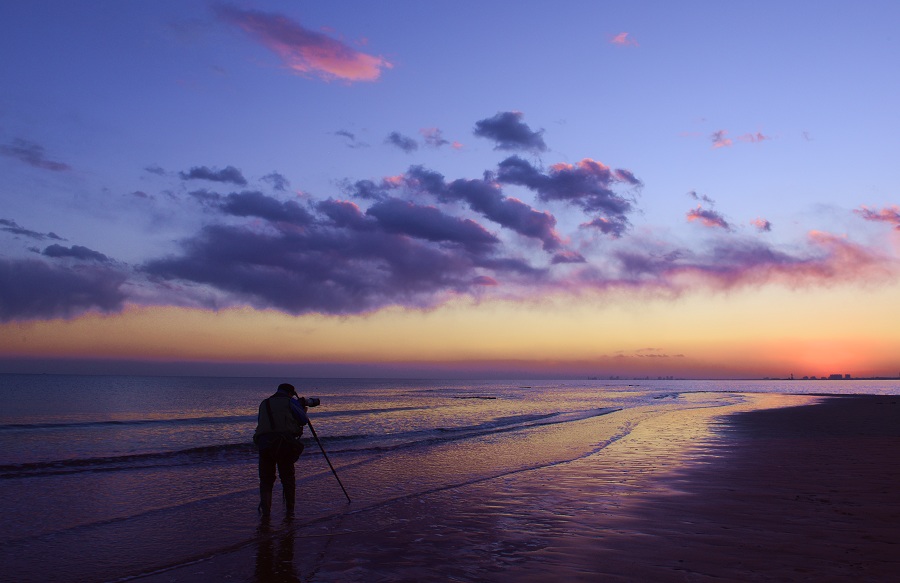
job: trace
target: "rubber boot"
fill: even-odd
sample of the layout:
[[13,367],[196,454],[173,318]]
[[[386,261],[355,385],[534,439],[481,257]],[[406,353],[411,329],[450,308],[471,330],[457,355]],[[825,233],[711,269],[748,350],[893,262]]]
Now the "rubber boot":
[[267,487],[263,486],[260,486],[260,503],[258,509],[263,519],[267,519],[271,515],[272,495],[272,486]]
[[285,516],[288,518],[292,518],[294,515],[295,503],[295,490],[292,488],[284,488]]

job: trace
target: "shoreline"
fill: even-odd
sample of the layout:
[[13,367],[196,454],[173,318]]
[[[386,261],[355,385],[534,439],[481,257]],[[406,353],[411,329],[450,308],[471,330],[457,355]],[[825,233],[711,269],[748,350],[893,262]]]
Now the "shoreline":
[[896,580],[900,573],[900,494],[895,487],[900,481],[900,396],[830,396],[812,405],[737,413],[725,418],[720,436],[701,448],[712,461],[678,470],[668,479],[678,494],[649,496],[639,504],[636,512],[616,522],[630,535],[611,538],[597,554],[597,562],[612,580],[700,581],[725,580],[783,581],[804,580]]
[[[900,482],[900,396],[787,397],[769,395],[722,411],[692,410],[663,414],[640,423],[626,438],[585,459],[450,490],[428,493],[372,508],[354,509],[323,521],[284,523],[260,531],[255,545],[137,579],[149,582],[207,580],[421,581],[545,581],[548,577],[569,581],[694,581],[891,580],[900,575],[900,494],[894,486]],[[793,401],[813,404],[786,407]]]

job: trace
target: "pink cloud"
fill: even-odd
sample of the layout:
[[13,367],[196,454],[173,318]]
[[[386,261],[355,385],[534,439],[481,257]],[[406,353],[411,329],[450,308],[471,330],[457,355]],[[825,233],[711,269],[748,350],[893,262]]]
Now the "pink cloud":
[[896,272],[896,262],[871,248],[850,241],[844,237],[825,232],[813,230],[809,232],[808,237],[812,246],[820,251],[820,259],[816,261],[808,261],[803,270],[805,275],[837,279],[845,279],[854,280],[858,277],[872,276],[878,274],[885,276]]
[[589,158],[585,158],[575,164],[563,162],[553,164],[549,167],[553,172],[560,173],[570,171],[568,172],[579,170],[590,174],[604,176],[606,180],[609,180],[610,172],[610,167],[600,162]]
[[880,210],[871,209],[863,205],[860,209],[856,209],[853,211],[864,219],[868,221],[883,222],[893,225],[896,229],[900,230],[900,206],[895,205],[884,208]]
[[573,250],[563,250],[558,252],[553,256],[552,261],[553,264],[580,263],[585,263],[586,261],[585,257]]
[[755,133],[749,133],[741,135],[737,139],[743,142],[756,143],[772,139],[771,136],[766,136],[759,132]]
[[426,143],[426,144],[436,147],[448,144],[448,141],[443,136],[442,130],[435,127],[431,127],[427,128],[422,128],[418,131],[423,137]]
[[312,31],[282,15],[223,6],[217,9],[220,17],[243,30],[279,56],[289,68],[298,73],[315,75],[325,80],[340,79],[347,81],[375,81],[384,69],[393,67],[385,59],[360,52],[335,39],[318,32]]
[[898,275],[898,263],[896,259],[877,250],[829,233],[814,231],[809,233],[806,249],[792,253],[785,252],[759,241],[742,238],[730,238],[716,241],[711,247],[704,249],[673,249],[664,244],[655,248],[652,242],[645,241],[629,250],[619,250],[616,255],[621,264],[621,279],[604,277],[596,272],[582,274],[591,276],[582,282],[595,287],[611,288],[624,286],[669,294],[678,294],[702,286],[724,290],[779,283],[791,287],[817,286],[847,283],[890,281]]
[[425,142],[428,146],[438,148],[447,145],[454,149],[458,149],[462,148],[462,144],[455,141],[452,142],[444,138],[442,129],[434,127],[424,128],[419,130]]
[[713,148],[717,148],[728,147],[733,145],[733,141],[729,138],[726,137],[727,131],[725,130],[718,130],[711,135],[711,139],[713,143]]
[[590,221],[580,224],[580,228],[592,228],[597,229],[602,233],[607,234],[615,238],[616,237],[620,236],[621,230],[621,225],[603,217],[598,217]]
[[388,176],[383,179],[384,183],[390,187],[394,187],[395,188],[400,186],[404,183],[405,177],[404,175],[395,175],[393,176]]
[[611,38],[609,42],[616,45],[621,46],[639,46],[638,42],[632,38],[629,38],[629,32],[621,32]]
[[638,179],[637,179],[631,171],[624,169],[617,169],[613,172],[615,177],[618,181],[631,184],[635,186],[641,186],[644,184]]
[[698,205],[697,208],[690,210],[687,214],[687,219],[689,222],[698,221],[703,225],[707,227],[720,228],[727,230],[731,229],[729,223],[716,211],[707,209],[703,209],[701,205]]
[[[710,135],[713,148],[731,147],[735,143],[731,138],[727,137],[727,130],[719,130]],[[764,141],[770,140],[773,138],[758,132],[754,133],[747,133],[736,137],[735,140],[745,143],[758,143]]]
[[495,286],[499,285],[497,280],[489,276],[482,275],[480,276],[476,276],[472,281],[473,284],[483,286]]
[[771,224],[768,220],[761,218],[757,218],[750,221],[750,224],[757,228],[760,232],[766,232],[771,231]]

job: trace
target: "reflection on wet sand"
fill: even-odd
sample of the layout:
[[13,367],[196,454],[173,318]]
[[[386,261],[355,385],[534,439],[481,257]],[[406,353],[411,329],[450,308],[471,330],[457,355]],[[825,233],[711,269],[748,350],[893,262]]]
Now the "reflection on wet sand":
[[[641,410],[629,412],[630,433],[597,453],[574,462],[515,472],[489,480],[418,496],[405,497],[366,509],[352,510],[341,517],[341,523],[321,524],[322,528],[338,534],[342,542],[323,554],[309,538],[299,543],[298,560],[305,565],[320,561],[316,581],[355,581],[375,578],[425,581],[462,580],[501,580],[516,572],[516,580],[583,576],[588,573],[609,573],[589,559],[603,549],[603,541],[618,537],[643,536],[634,523],[626,525],[622,517],[635,516],[642,501],[651,493],[671,494],[677,483],[661,479],[688,465],[711,462],[701,443],[712,436],[712,421],[726,412],[752,409],[751,404],[737,404],[724,411],[720,408],[689,409],[666,414]],[[767,407],[808,401],[807,396],[778,402],[765,396]],[[545,440],[562,440],[563,436],[545,436]],[[594,424],[598,438],[604,436]]]
[[301,580],[296,571],[294,564],[294,552],[295,542],[294,529],[289,526],[276,532],[272,531],[268,519],[263,519],[258,530],[254,581],[258,583],[300,583]]
[[[893,469],[876,475],[871,460],[852,465],[849,475],[876,476],[869,485],[882,493],[872,498],[852,480],[838,478],[864,442],[827,433],[837,427],[831,422],[812,424],[824,435],[748,443],[749,434],[737,432],[729,414],[823,401],[809,396],[748,395],[723,407],[711,407],[699,396],[685,396],[684,408],[661,410],[648,405],[566,426],[566,431],[550,431],[518,441],[500,435],[489,449],[470,448],[474,464],[487,467],[492,454],[505,473],[453,485],[446,477],[467,472],[453,465],[450,452],[412,466],[386,462],[383,472],[394,473],[395,494],[377,502],[370,499],[380,482],[372,482],[368,500],[292,530],[293,551],[279,550],[289,535],[259,542],[255,566],[272,580],[358,581],[381,580],[437,581],[456,580],[502,581],[589,580],[680,580],[707,575],[743,580],[752,576],[749,565],[776,578],[788,578],[805,569],[844,576],[856,568],[840,558],[856,551],[874,561],[862,573],[881,573],[900,564],[887,562],[888,541],[897,540],[897,521],[887,522],[900,508],[890,485],[900,478]],[[564,450],[569,440],[584,440],[590,434],[599,448],[594,453],[569,461],[528,468],[523,461],[539,456],[532,447]],[[254,557],[237,551],[212,562],[219,573],[240,578],[254,563]],[[445,486],[418,493],[403,490],[416,471],[441,474]],[[793,540],[814,540],[824,528],[842,533],[857,551],[831,536],[822,552]],[[810,456],[807,450],[792,452],[792,446],[815,445],[830,435],[835,445]],[[896,437],[881,434],[877,452],[898,451]],[[838,494],[820,495],[833,486],[849,498],[832,507]],[[881,503],[882,517],[873,512],[872,502]],[[790,473],[781,468],[786,459],[795,469]],[[863,537],[869,527],[877,540]],[[836,517],[829,509],[851,513]],[[771,426],[793,423],[789,418]],[[771,427],[760,434],[770,438]]]

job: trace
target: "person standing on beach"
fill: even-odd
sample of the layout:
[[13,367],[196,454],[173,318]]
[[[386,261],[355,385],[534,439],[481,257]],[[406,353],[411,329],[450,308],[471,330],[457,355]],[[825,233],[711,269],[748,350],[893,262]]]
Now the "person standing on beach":
[[302,434],[304,425],[309,422],[306,415],[307,407],[298,400],[290,398],[297,395],[294,386],[283,382],[274,394],[261,402],[258,415],[258,421],[253,440],[259,451],[260,511],[265,519],[271,514],[272,495],[277,473],[282,483],[284,497],[286,516],[293,516],[295,503],[295,481],[294,464],[302,451],[302,444],[297,440]]

